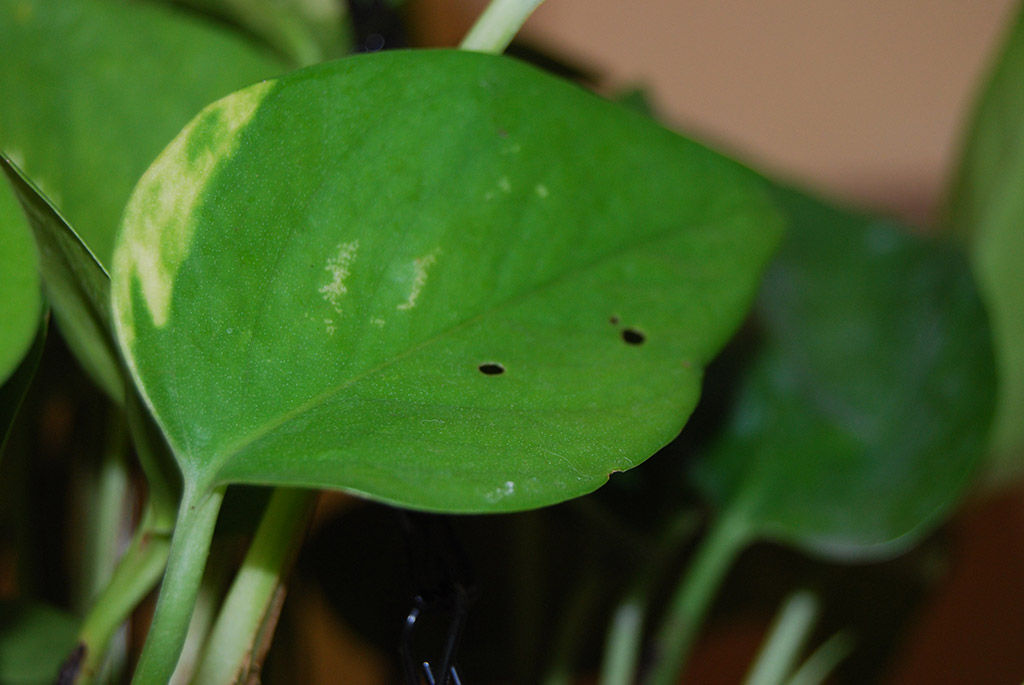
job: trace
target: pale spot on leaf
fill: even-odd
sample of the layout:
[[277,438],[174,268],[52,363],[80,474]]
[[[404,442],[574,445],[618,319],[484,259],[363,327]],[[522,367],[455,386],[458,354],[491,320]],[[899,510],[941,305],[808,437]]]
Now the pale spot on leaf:
[[406,301],[397,305],[397,310],[409,310],[415,307],[420,296],[427,282],[428,276],[428,271],[436,262],[440,250],[438,249],[425,256],[414,259],[413,264],[413,268],[414,272],[412,285]]
[[487,494],[485,497],[489,502],[496,502],[501,500],[514,494],[515,490],[515,483],[512,481],[506,481],[505,483]]
[[351,266],[355,259],[359,246],[359,240],[338,244],[334,253],[328,260],[324,268],[330,276],[330,280],[320,288],[319,292],[325,301],[329,303],[338,314],[342,314],[341,300],[348,291],[345,281],[349,277]]
[[549,190],[545,185],[541,184],[537,184],[535,187],[535,192],[539,198],[544,199],[549,196]]

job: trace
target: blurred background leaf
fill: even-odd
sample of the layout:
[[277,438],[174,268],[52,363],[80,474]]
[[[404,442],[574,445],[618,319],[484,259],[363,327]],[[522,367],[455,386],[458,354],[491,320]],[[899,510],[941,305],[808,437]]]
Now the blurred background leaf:
[[115,231],[132,187],[157,154],[197,111],[217,98],[259,80],[283,73],[286,64],[228,27],[160,5],[99,0],[0,0],[0,42],[5,48],[0,60],[0,91],[8,95],[0,100],[0,146],[58,208],[103,266],[109,265]]
[[59,682],[57,676],[64,658],[74,645],[79,622],[76,618],[47,605],[37,603],[0,600],[0,681],[6,685],[39,685],[43,683]]
[[992,455],[986,476],[990,483],[1004,482],[1024,473],[1024,97],[1024,5],[1020,5],[1011,23],[975,107],[954,182],[949,190],[946,220],[952,230],[967,242],[980,289],[991,318],[1000,378],[999,399],[993,432]]
[[740,508],[759,534],[834,559],[884,558],[904,551],[948,517],[986,451],[995,393],[995,371],[987,319],[966,260],[954,246],[916,236],[902,226],[836,209],[795,191],[780,189],[776,194],[791,221],[790,233],[765,278],[754,318],[760,338],[721,439],[695,465],[694,474],[703,491],[724,510]]

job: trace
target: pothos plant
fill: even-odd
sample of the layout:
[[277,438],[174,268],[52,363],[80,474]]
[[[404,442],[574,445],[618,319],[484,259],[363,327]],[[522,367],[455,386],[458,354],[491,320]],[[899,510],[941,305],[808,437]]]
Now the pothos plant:
[[[1022,252],[1020,107],[1014,107],[1024,30],[1017,24],[980,108],[949,207],[949,224],[970,237],[979,294],[962,243],[923,237],[892,222],[829,206],[663,128],[650,117],[500,54],[538,1],[494,0],[458,50],[405,50],[339,58],[350,49],[339,4],[190,1],[189,7],[109,0],[3,0],[0,2],[0,150],[8,184],[0,189],[0,337],[3,439],[20,427],[14,420],[55,328],[110,404],[102,472],[89,491],[92,556],[116,558],[117,564],[92,563],[80,582],[78,613],[60,613],[26,597],[6,602],[0,627],[0,681],[89,682],[118,677],[128,662],[115,635],[154,587],[160,586],[133,682],[243,683],[257,676],[316,491],[337,490],[400,508],[439,513],[493,514],[534,510],[595,492],[613,475],[636,467],[675,437],[696,407],[706,366],[748,321],[741,338],[747,343],[725,387],[729,400],[694,457],[655,485],[614,475],[610,486],[640,487],[652,545],[643,546],[611,614],[600,668],[602,682],[675,683],[713,598],[737,554],[755,540],[772,540],[840,563],[902,554],[945,520],[986,454],[992,413],[998,411],[997,452],[1019,452],[1021,289],[1007,266]],[[850,648],[843,640],[829,640],[801,665],[817,599],[795,594],[751,674],[751,683],[820,682]],[[680,545],[689,488],[699,491],[714,513],[675,588],[665,593],[654,580]],[[241,562],[216,553],[216,522],[230,508],[252,537]],[[144,474],[145,502],[125,549],[115,551],[133,489],[127,443]],[[199,598],[210,563],[236,574],[225,592]],[[274,487],[268,499],[256,503],[230,499],[240,485]],[[549,673],[551,683],[571,670],[571,653]]]

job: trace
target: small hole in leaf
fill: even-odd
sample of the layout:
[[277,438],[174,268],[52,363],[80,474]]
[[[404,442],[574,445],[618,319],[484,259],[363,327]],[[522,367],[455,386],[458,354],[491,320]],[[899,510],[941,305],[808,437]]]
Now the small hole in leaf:
[[505,368],[501,364],[495,363],[485,363],[478,367],[480,372],[486,375],[499,375],[505,373]]
[[618,316],[612,315],[609,320],[610,324],[614,326],[619,324],[620,320]]
[[647,337],[639,330],[632,328],[628,328],[622,331],[622,337],[625,342],[631,345],[639,345],[644,343]]

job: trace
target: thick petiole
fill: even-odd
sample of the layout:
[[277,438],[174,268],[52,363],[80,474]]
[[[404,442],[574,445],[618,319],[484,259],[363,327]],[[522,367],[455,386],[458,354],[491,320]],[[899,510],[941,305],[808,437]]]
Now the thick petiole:
[[173,673],[185,640],[201,582],[217,518],[225,492],[226,485],[211,490],[186,492],[181,504],[170,548],[169,557],[152,623],[132,682],[139,685],[167,682]]

